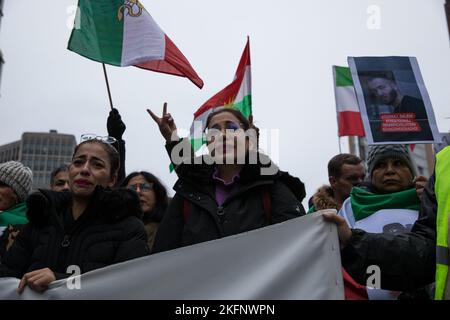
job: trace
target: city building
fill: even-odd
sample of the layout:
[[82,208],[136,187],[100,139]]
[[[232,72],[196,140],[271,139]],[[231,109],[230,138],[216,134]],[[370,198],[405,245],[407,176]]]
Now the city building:
[[47,133],[26,132],[22,134],[21,140],[10,143],[0,146],[0,163],[13,160],[21,162],[32,169],[33,173],[33,189],[42,188],[48,188],[50,181],[50,175],[53,169],[65,163],[70,163],[73,152],[76,145],[75,135],[60,134],[55,130],[51,130]]
[[[3,67],[4,63],[3,54],[0,49],[0,82],[1,84],[1,79]],[[0,26],[1,24],[1,20],[3,17],[3,10],[4,0],[0,0]]]

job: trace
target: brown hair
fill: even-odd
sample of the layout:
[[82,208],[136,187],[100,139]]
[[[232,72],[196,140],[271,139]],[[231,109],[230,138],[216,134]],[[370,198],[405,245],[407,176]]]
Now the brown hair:
[[343,153],[344,154],[339,154],[333,157],[328,163],[328,176],[332,176],[336,179],[340,178],[340,177],[342,173],[342,166],[345,164],[353,165],[357,165],[361,163],[363,161],[358,157],[356,156],[351,154]]
[[213,112],[209,115],[206,121],[205,129],[206,128],[207,128],[212,118],[216,115],[224,112],[228,112],[235,116],[240,122],[243,126],[243,130],[247,130],[251,127],[249,121],[239,110],[231,108],[225,108]]

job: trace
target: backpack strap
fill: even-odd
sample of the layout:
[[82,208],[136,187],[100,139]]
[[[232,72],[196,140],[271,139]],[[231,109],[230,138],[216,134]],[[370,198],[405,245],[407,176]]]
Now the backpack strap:
[[263,207],[267,222],[268,222],[269,225],[271,222],[272,209],[271,204],[271,199],[268,187],[265,187],[262,191],[262,195]]

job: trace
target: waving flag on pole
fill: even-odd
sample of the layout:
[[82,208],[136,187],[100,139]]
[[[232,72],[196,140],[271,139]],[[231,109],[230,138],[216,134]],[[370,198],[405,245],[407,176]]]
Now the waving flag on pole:
[[75,26],[69,39],[68,49],[92,60],[120,67],[133,66],[149,70],[188,78],[199,88],[203,88],[203,81],[197,74],[183,54],[157,24],[138,0],[79,0]]
[[203,133],[208,115],[213,112],[225,108],[234,108],[240,110],[247,119],[252,113],[251,82],[251,72],[250,53],[249,38],[248,40],[240,60],[233,82],[212,97],[201,106],[194,114],[194,120],[191,129],[191,144],[196,152],[203,144]]
[[338,136],[355,136],[364,137],[365,135],[357,100],[355,90],[353,86],[353,82],[349,68],[337,66],[333,66],[336,105],[338,118]]

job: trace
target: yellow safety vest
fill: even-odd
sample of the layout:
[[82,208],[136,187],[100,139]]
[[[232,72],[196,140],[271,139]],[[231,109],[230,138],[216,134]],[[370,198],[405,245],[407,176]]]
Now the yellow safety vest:
[[436,155],[435,178],[435,191],[437,202],[437,218],[436,223],[437,237],[436,260],[436,283],[435,300],[450,299],[450,289],[449,278],[447,280],[449,264],[449,240],[448,236],[450,211],[450,145],[441,151]]

